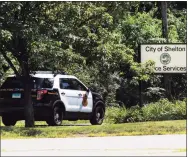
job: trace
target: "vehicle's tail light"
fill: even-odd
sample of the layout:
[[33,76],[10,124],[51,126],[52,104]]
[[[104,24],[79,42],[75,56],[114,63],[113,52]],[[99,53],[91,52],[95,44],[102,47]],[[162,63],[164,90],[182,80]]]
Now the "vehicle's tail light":
[[41,100],[42,99],[44,94],[47,94],[47,90],[41,90],[37,91],[37,100]]

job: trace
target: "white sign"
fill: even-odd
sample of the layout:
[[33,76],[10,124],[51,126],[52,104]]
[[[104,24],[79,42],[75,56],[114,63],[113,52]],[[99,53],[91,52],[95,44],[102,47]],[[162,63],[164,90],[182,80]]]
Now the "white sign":
[[187,69],[186,62],[187,57],[186,52],[187,49],[186,44],[142,44],[141,47],[141,63],[145,63],[147,61],[151,60],[155,62],[155,73],[186,73]]

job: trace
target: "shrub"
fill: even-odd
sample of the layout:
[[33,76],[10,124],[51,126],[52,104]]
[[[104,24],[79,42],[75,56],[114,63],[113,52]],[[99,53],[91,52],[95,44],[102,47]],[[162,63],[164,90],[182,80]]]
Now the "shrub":
[[132,106],[131,108],[127,110],[127,114],[125,118],[124,117],[124,122],[139,122],[143,121],[143,117],[141,108],[138,106]]
[[110,123],[115,123],[113,124],[120,123],[124,123],[124,119],[126,116],[127,111],[126,108],[122,107],[108,107],[106,112],[105,121],[105,122]]
[[106,122],[109,123],[120,123],[135,122],[152,121],[171,120],[178,120],[185,119],[187,118],[186,111],[186,101],[180,101],[170,102],[166,99],[162,99],[157,102],[148,104],[143,107],[142,108],[138,106],[134,106],[129,109],[128,109],[121,107],[109,107],[107,108],[106,117]]
[[166,99],[163,99],[155,103],[152,103],[148,105],[143,107],[142,109],[143,115],[143,119],[144,117],[145,121],[149,121],[154,120],[152,121],[163,120],[173,120],[186,119],[186,103],[183,101],[175,101],[174,103],[170,102]]

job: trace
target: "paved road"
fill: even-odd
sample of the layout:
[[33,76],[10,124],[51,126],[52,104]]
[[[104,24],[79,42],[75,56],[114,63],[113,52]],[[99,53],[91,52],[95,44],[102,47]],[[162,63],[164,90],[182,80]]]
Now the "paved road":
[[142,156],[146,155],[153,156],[186,156],[185,147],[186,149],[186,135],[154,135],[152,136],[129,136],[107,137],[95,137],[73,138],[60,138],[30,139],[8,140],[1,140],[1,156],[38,156],[36,155],[51,156],[99,156],[97,155],[104,156]]

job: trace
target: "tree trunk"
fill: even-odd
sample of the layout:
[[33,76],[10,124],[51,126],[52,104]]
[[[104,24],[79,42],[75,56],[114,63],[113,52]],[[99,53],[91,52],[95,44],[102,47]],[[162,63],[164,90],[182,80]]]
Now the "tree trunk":
[[27,76],[23,77],[25,78],[24,83],[24,102],[25,106],[24,107],[25,123],[25,127],[34,127],[34,112],[32,100],[31,93],[31,82],[29,77]]
[[31,92],[31,82],[32,84],[29,72],[28,63],[25,63],[22,70],[23,70],[24,78],[23,76],[24,81],[23,79],[24,85],[24,105],[25,103],[24,107],[25,123],[25,127],[34,127],[34,110],[32,101]]
[[172,82],[171,78],[172,80],[171,74],[164,74],[164,82],[166,93],[166,97],[170,100],[174,99],[172,97],[171,80]]
[[161,1],[161,8],[162,22],[162,32],[163,36],[167,41],[168,44],[168,29],[167,14],[167,2],[163,1],[165,2]]
[[[168,36],[168,28],[167,13],[167,2],[163,1],[165,2],[161,1],[161,7],[162,23],[162,28],[163,38],[165,38],[168,44],[169,41]],[[171,75],[169,74],[164,74],[164,86],[166,91],[166,95],[169,100],[172,100],[171,87]]]

